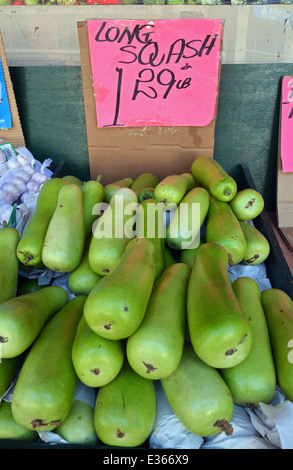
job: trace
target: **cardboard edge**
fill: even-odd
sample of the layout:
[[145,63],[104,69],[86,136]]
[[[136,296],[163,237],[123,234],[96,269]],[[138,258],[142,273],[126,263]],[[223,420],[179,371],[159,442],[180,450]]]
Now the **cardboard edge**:
[[[280,189],[285,180],[287,185],[289,179],[292,187],[293,183],[293,173],[284,173],[282,169],[281,150],[281,140],[282,118],[282,102],[283,98],[282,91],[283,81],[289,75],[285,75],[281,77],[280,84],[280,95],[279,114],[278,137],[277,163],[276,174],[277,175],[276,182],[276,217],[278,229],[281,234],[283,239],[287,238],[285,234],[287,230],[293,228],[293,217],[292,219],[292,223],[286,224],[284,226],[282,214],[281,207],[282,202],[280,198]],[[291,201],[282,201],[288,203],[293,205],[293,197]],[[286,242],[290,244],[288,239]]]
[[[90,55],[88,37],[89,36],[83,32],[87,29],[87,20],[77,21],[78,38],[80,49],[81,51],[81,45],[86,48],[86,54],[84,55],[80,54],[81,66],[82,70],[83,84],[85,83],[84,78],[89,79],[85,75],[86,66],[88,66],[91,70]],[[218,76],[218,84],[220,83],[221,71],[222,64],[223,58],[223,39],[225,20],[220,18],[221,24],[221,28],[220,51],[219,55]],[[219,95],[219,86],[216,95],[215,109],[213,115],[209,120],[206,125],[200,126],[196,127],[206,127],[213,124],[216,121],[218,105]],[[93,83],[91,80],[91,85],[93,88]],[[175,127],[181,127],[179,126],[172,126]],[[86,35],[86,40],[84,39]],[[97,119],[94,120],[97,122]]]
[[0,143],[6,143],[11,142],[15,148],[25,146],[25,141],[17,105],[16,101],[12,82],[8,66],[5,49],[0,27],[0,56],[2,64],[4,78],[7,90],[7,92],[10,108],[12,120],[12,129],[0,129]]
[[[97,127],[97,121],[94,95],[92,91],[93,87],[89,46],[87,30],[87,20],[77,22],[78,41],[79,41],[82,78],[84,95],[85,113],[87,132],[88,150],[91,178],[96,178],[96,173],[91,164],[92,160],[92,155],[97,153],[99,138],[106,129]],[[208,149],[204,146],[198,148],[194,146],[184,150],[194,152],[193,159],[203,154],[213,157],[214,153],[215,128],[216,124],[219,95],[219,89],[223,52],[223,39],[225,20],[221,19],[221,36],[219,60],[218,71],[218,87],[216,99],[214,116],[211,121],[207,126],[202,126],[211,133],[210,145]],[[139,127],[116,127],[115,130],[118,142],[126,133],[133,135],[136,133],[139,134],[143,128]],[[182,137],[182,133],[186,132],[191,126],[169,126]],[[158,133],[161,126],[153,126],[151,132]],[[193,129],[199,129],[199,133],[202,127],[196,127]]]

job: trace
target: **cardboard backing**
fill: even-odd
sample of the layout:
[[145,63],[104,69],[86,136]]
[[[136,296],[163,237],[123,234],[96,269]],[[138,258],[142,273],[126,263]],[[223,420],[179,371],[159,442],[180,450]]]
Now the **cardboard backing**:
[[[91,64],[86,20],[77,23],[84,97],[90,172],[91,178],[95,179],[101,173],[103,185],[128,176],[134,178],[145,172],[152,172],[160,179],[168,175],[189,172],[194,159],[203,155],[213,157],[217,104],[216,102],[215,116],[208,126],[200,127],[191,127],[187,126],[177,127],[165,127],[161,126],[97,128],[95,103],[91,73]],[[222,22],[221,47],[221,53],[224,24]],[[221,55],[220,53],[219,74],[219,85],[221,65]]]
[[12,120],[12,129],[0,129],[0,143],[6,143],[11,142],[14,148],[25,146],[25,141],[16,102],[12,83],[7,62],[2,36],[0,30],[0,55],[3,71],[4,78],[9,102]]
[[278,154],[277,159],[277,181],[276,185],[277,189],[277,223],[280,234],[290,250],[293,250],[293,173],[289,172],[283,172],[282,168],[281,149],[282,117],[282,102],[284,98],[281,93],[280,113],[279,124]]

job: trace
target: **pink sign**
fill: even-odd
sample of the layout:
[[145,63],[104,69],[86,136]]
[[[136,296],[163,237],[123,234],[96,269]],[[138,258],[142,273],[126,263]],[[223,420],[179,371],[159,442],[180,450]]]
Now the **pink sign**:
[[293,77],[283,77],[282,86],[282,98],[281,129],[281,156],[282,168],[283,172],[293,172]]
[[130,126],[207,126],[215,116],[218,89],[222,23],[221,19],[169,19],[152,21],[142,20],[91,20],[87,21],[90,54],[98,127]]

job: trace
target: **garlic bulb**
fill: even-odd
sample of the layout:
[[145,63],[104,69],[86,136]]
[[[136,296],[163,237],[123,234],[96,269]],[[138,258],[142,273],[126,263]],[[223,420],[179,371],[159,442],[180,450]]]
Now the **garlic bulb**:
[[23,166],[29,163],[29,160],[25,157],[19,154],[17,157],[17,160],[20,165]]
[[14,173],[14,174],[16,178],[19,178],[26,183],[28,183],[31,179],[31,175],[25,171],[24,172],[23,168],[21,168]]
[[0,164],[0,177],[2,177],[8,170],[8,168],[6,164]]
[[22,170],[26,172],[30,175],[32,176],[35,172],[35,169],[29,164],[27,164],[23,166],[22,169]]
[[14,158],[7,160],[7,165],[9,169],[11,169],[9,168],[15,169],[19,167],[20,167],[20,165],[18,161],[16,161],[18,160]]
[[30,181],[27,185],[27,190],[30,192],[34,193],[38,193],[40,189],[40,184],[34,181]]
[[41,172],[36,172],[32,177],[31,181],[35,181],[41,185],[42,184],[48,179],[48,176]]
[[26,191],[26,183],[20,178],[13,178],[13,184],[17,187],[19,191],[19,195],[23,194],[22,193]]
[[14,197],[9,192],[2,190],[0,190],[0,201],[1,203],[5,203],[12,204],[14,201]]
[[5,152],[1,149],[0,150],[0,164],[2,164],[6,162],[6,156]]
[[19,197],[20,193],[18,187],[12,183],[4,183],[2,186],[2,190],[7,192],[11,194],[14,198],[14,200]]

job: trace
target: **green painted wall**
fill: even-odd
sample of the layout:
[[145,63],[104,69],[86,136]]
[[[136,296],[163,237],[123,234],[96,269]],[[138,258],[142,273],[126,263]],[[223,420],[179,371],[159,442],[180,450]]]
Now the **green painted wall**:
[[65,159],[68,163],[68,172],[78,175],[83,179],[88,179],[89,173],[86,128],[82,84],[81,71],[80,67],[63,66],[51,66],[45,67],[10,67],[10,72],[20,116],[27,148],[32,152],[35,157],[41,161],[49,156],[55,164]]
[[[267,210],[275,211],[277,145],[278,143],[278,129],[280,90],[280,80],[283,75],[293,75],[293,63],[269,64],[244,64],[222,65],[215,139],[215,157],[227,171],[236,176],[239,163],[247,164],[257,187],[264,197]],[[38,67],[11,67],[10,71],[27,146],[36,158],[42,160],[49,157],[53,159],[54,165],[63,160],[67,162],[67,172],[75,175],[84,180],[89,179],[89,170],[86,129],[81,71],[80,67],[68,66],[42,66]]]
[[275,211],[276,185],[276,175],[278,144],[278,135],[281,79],[283,75],[293,75],[293,64],[278,64],[246,65],[226,65],[222,67],[215,141],[215,157],[225,168],[229,172],[237,171],[237,163],[247,163],[257,188],[264,196],[267,210]]

